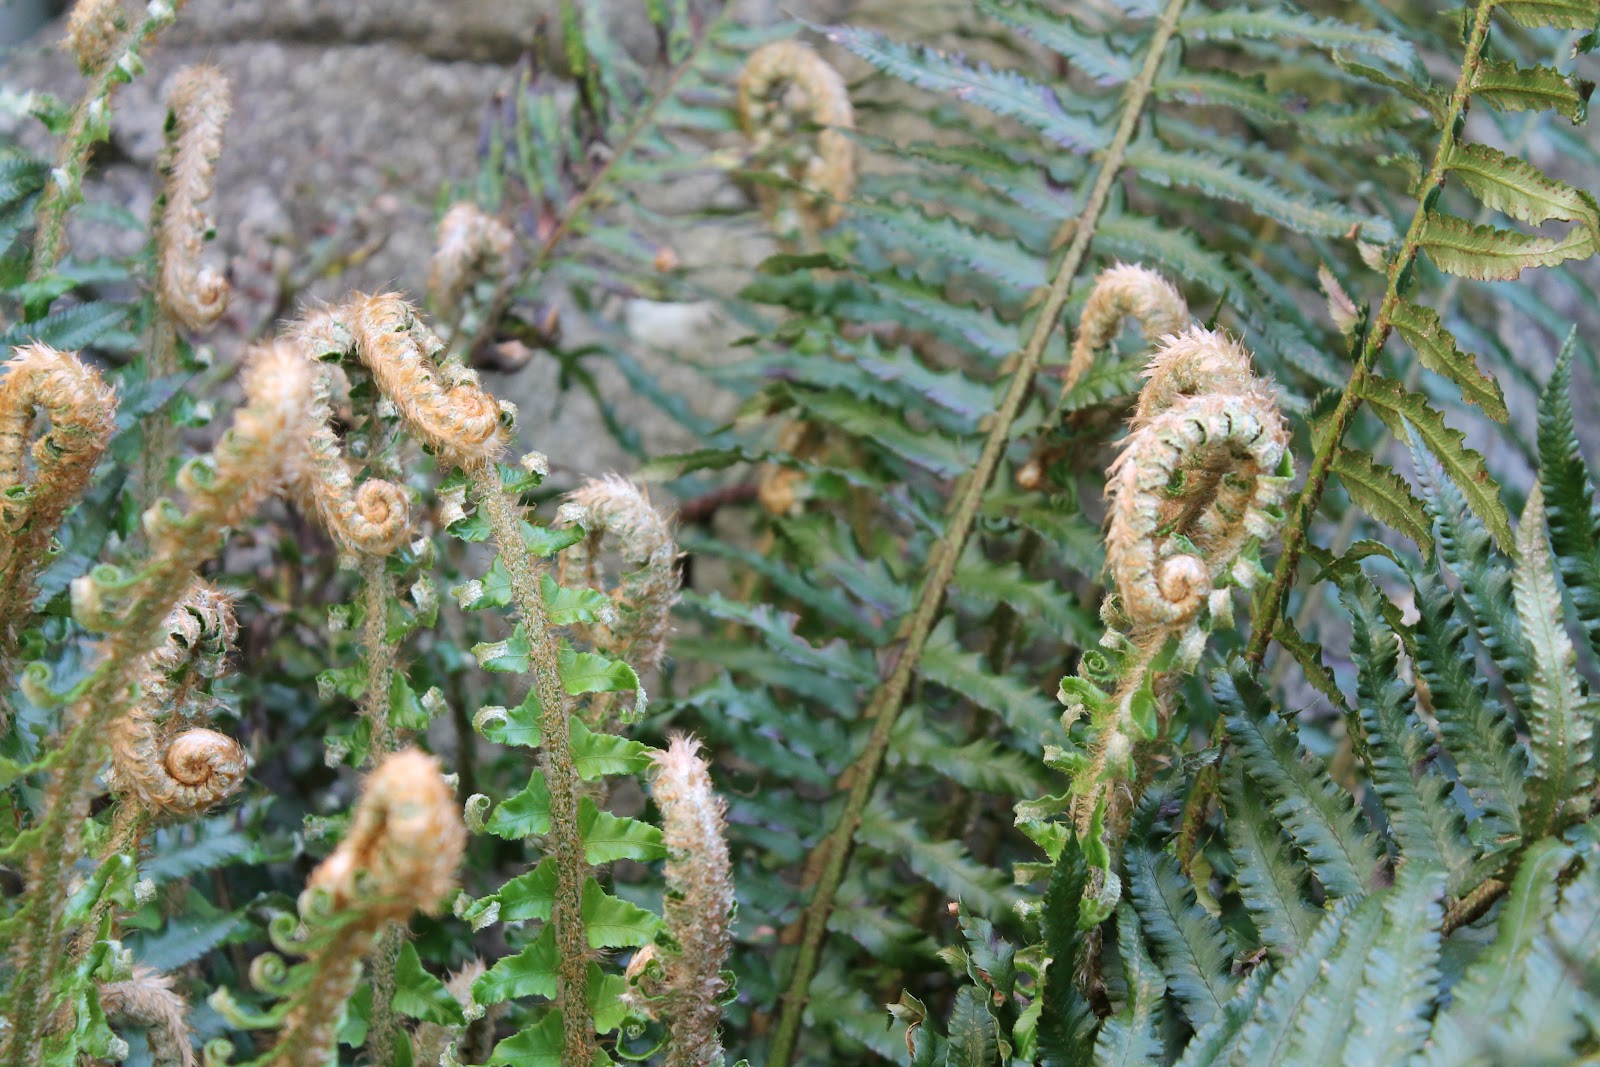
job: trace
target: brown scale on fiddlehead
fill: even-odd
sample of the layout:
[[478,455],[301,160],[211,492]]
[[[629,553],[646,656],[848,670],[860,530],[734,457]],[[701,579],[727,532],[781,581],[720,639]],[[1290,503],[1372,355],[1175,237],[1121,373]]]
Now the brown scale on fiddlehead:
[[204,330],[213,325],[226,309],[231,288],[221,272],[200,262],[205,239],[214,226],[203,206],[213,195],[216,163],[221,153],[223,129],[231,110],[231,93],[227,79],[218,68],[204,65],[185,68],[176,75],[168,100],[169,143],[163,167],[167,182],[156,235],[159,270],[158,296],[163,313],[190,330]]
[[416,910],[434,914],[452,888],[466,846],[466,833],[453,792],[440,773],[437,760],[413,749],[388,755],[368,777],[344,841],[312,874],[300,902],[303,928],[313,939],[326,920],[345,913],[350,920],[334,925],[330,935],[319,939],[310,961],[312,980],[296,993],[277,1042],[262,1062],[277,1067],[321,1067],[334,1052],[337,1023],[361,976],[360,961],[391,922],[405,922]]
[[65,43],[83,75],[93,75],[103,67],[110,58],[111,52],[127,29],[121,0],[77,0],[67,17]]
[[[652,506],[645,491],[625,478],[612,475],[588,481],[565,497],[572,510],[562,509],[564,514],[584,527],[587,537],[558,556],[557,583],[564,585],[582,584],[608,595],[619,615],[614,621],[575,625],[576,634],[606,654],[629,663],[641,674],[656,669],[665,657],[672,605],[677,601],[681,581],[677,566],[678,553],[669,520]],[[601,557],[608,542],[616,548],[626,569],[616,586],[607,589]],[[590,711],[597,719],[603,716],[603,708]]]
[[198,580],[162,624],[167,638],[143,660],[139,677],[140,694],[135,704],[110,727],[112,766],[108,781],[113,790],[137,801],[154,817],[194,815],[229,797],[242,786],[248,762],[244,750],[234,739],[192,723],[206,711],[196,691],[201,680],[219,675],[238,632],[229,598],[214,588]]
[[1118,263],[1099,274],[1083,309],[1070,357],[1063,392],[1069,391],[1092,365],[1096,353],[1116,339],[1126,318],[1133,317],[1145,339],[1153,343],[1186,327],[1189,322],[1189,309],[1181,293],[1162,275],[1143,266]]
[[475,275],[490,271],[509,256],[514,240],[513,232],[501,220],[487,213],[469,200],[452,204],[439,223],[435,249],[431,260],[427,291],[431,305],[439,314],[454,305]]
[[404,543],[410,532],[409,498],[402,486],[384,479],[368,478],[357,484],[336,429],[335,395],[348,392],[348,379],[337,364],[319,361],[321,356],[338,354],[343,343],[336,333],[338,325],[331,312],[321,311],[307,315],[296,331],[315,370],[314,384],[308,399],[311,433],[308,442],[308,461],[298,482],[289,488],[302,509],[316,514],[342,548],[352,553],[386,557]]
[[[809,46],[792,39],[767,43],[750,55],[738,79],[737,102],[738,118],[756,156],[777,163],[782,175],[799,187],[797,210],[801,222],[814,231],[830,227],[840,221],[855,184],[854,145],[846,131],[854,128],[853,110],[845,83],[839,73]],[[765,212],[776,220],[783,203],[783,191],[761,185],[756,192]],[[796,136],[806,124],[819,127],[813,143],[802,142]]]

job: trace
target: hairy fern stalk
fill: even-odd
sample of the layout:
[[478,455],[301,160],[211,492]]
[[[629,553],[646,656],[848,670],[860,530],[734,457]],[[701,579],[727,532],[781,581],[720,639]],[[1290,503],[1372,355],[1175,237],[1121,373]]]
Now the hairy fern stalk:
[[[0,142],[0,1065],[728,1065],[1572,1064],[1600,1057],[1599,516],[1585,420],[1599,368],[1583,263],[1600,251],[1600,207],[1581,181],[1600,159],[1584,132],[1600,0],[1478,0],[1445,15],[1422,3],[975,0],[931,41],[877,29],[868,4],[843,25],[750,24],[715,0],[563,2],[486,113],[479,157],[444,191],[422,295],[366,291],[299,307],[248,346],[229,333],[226,198],[215,188],[236,90],[210,65],[176,71],[145,247],[122,259],[90,254],[115,204],[81,212],[124,85],[182,5],[79,0],[62,41],[85,77],[77,102],[6,92],[55,142],[48,159]],[[634,474],[573,471],[574,446],[547,419],[583,411]],[[524,368],[557,387],[521,414],[507,398]],[[330,269],[307,244],[303,277]]]

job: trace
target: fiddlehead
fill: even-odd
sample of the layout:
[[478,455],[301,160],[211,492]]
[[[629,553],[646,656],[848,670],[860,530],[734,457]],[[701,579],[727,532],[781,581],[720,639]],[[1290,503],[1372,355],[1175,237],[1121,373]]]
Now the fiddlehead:
[[706,762],[698,755],[699,741],[680,735],[653,756],[656,773],[652,792],[662,812],[664,843],[668,851],[664,911],[667,930],[677,949],[658,954],[661,979],[645,983],[648,993],[657,998],[669,1029],[666,1067],[710,1067],[723,1063],[718,1028],[729,983],[722,970],[731,946],[731,928],[735,899],[724,821],[725,804],[713,792]]
[[395,293],[370,296],[355,294],[344,305],[308,321],[299,332],[316,353],[351,353],[368,369],[381,392],[394,403],[406,422],[423,441],[456,463],[493,459],[503,447],[502,408],[478,383],[472,371],[452,361],[442,366],[434,361],[445,346],[418,318],[414,308]]
[[315,512],[342,549],[352,553],[379,556],[389,555],[404,542],[410,531],[409,501],[403,487],[380,478],[369,478],[356,485],[350,464],[335,428],[334,395],[349,391],[343,370],[335,364],[318,361],[321,356],[339,352],[338,343],[331,334],[335,326],[327,312],[312,314],[298,329],[308,357],[315,361],[314,385],[308,397],[311,433],[308,443],[308,462],[292,490],[305,510]]
[[14,978],[7,1007],[13,1030],[4,1036],[1,1059],[22,1065],[34,1058],[58,994],[54,980],[60,962],[67,900],[66,877],[82,853],[81,832],[110,725],[125,714],[132,700],[134,673],[144,657],[161,643],[160,624],[190,585],[194,569],[215,553],[224,530],[245,520],[296,463],[305,435],[303,398],[311,386],[304,360],[293,346],[279,342],[254,349],[242,379],[247,400],[209,456],[186,465],[178,482],[189,498],[186,510],[164,501],[143,514],[152,557],[138,574],[115,585],[95,574],[74,584],[73,601],[109,623],[110,633],[99,649],[94,668],[76,692],[37,830],[40,843],[27,854],[27,890],[17,918],[22,935],[11,948]]
[[[0,365],[6,375],[0,382],[0,671],[10,656],[17,631],[32,605],[33,578],[65,514],[83,492],[107,446],[115,424],[116,395],[99,373],[75,355],[37,344],[16,348],[11,359]],[[49,419],[49,430],[30,442],[33,419],[41,413]]]
[[108,780],[113,790],[130,796],[155,817],[194,815],[235,793],[242,785],[247,765],[246,753],[236,741],[215,731],[190,725],[202,709],[194,691],[198,679],[217,676],[238,633],[231,604],[226,595],[198,580],[162,624],[166,635],[164,642],[143,659],[139,678],[140,694],[136,703],[111,726],[112,770]]
[[101,984],[99,991],[100,1004],[109,1020],[145,1028],[152,1061],[155,1067],[194,1067],[195,1058],[192,1046],[188,1003],[173,987],[172,977],[138,965],[127,980]]
[[[665,655],[671,608],[678,598],[680,578],[677,568],[678,553],[669,520],[652,506],[645,491],[627,479],[612,475],[591,480],[567,495],[568,516],[584,527],[587,537],[558,556],[557,583],[566,586],[585,585],[609,596],[618,615],[614,621],[575,625],[577,634],[608,655],[629,663],[641,674],[659,667]],[[607,542],[615,546],[627,571],[614,587],[607,589],[601,556]],[[602,717],[604,700],[596,700],[590,714]]]
[[[1163,337],[1180,332],[1189,322],[1189,311],[1184,297],[1164,276],[1141,265],[1119,263],[1099,273],[1080,317],[1060,395],[1062,403],[1093,366],[1098,353],[1116,340],[1126,318],[1133,318],[1146,342],[1152,346]],[[1064,455],[1067,448],[1045,436],[1037,442],[1030,457],[1017,468],[1016,481],[1020,488],[1031,491],[1043,486],[1046,470]]]
[[67,17],[64,43],[76,61],[81,73],[90,77],[100,70],[109,59],[112,49],[126,29],[121,0],[77,0]]
[[[773,161],[782,176],[799,187],[797,210],[801,224],[813,232],[839,222],[855,186],[854,145],[845,131],[854,128],[853,110],[845,84],[838,72],[810,47],[795,40],[770,42],[751,54],[739,76],[736,111],[756,157]],[[763,186],[757,192],[764,211],[776,221],[784,200],[779,191]],[[795,135],[808,125],[819,127],[813,143],[797,139]]]
[[390,922],[403,922],[418,910],[433,914],[453,887],[467,839],[453,792],[440,773],[437,760],[413,749],[388,755],[368,777],[344,842],[312,873],[300,902],[301,936],[312,946],[301,986],[288,1009],[278,1041],[263,1063],[296,1067],[325,1064],[334,1051],[338,1020],[361,975],[360,961]]
[[1291,479],[1287,428],[1269,386],[1251,374],[1249,354],[1231,338],[1194,326],[1164,342],[1151,363],[1130,433],[1110,473],[1107,566],[1116,591],[1103,613],[1110,628],[1103,643],[1116,661],[1113,670],[1102,669],[1101,657],[1086,654],[1078,676],[1062,682],[1068,724],[1087,711],[1092,739],[1088,754],[1067,759],[1073,777],[1072,819],[1081,839],[1099,835],[1107,825],[1114,837],[1127,811],[1133,744],[1156,740],[1164,725],[1164,673],[1191,669],[1202,650],[1206,629],[1231,617],[1230,585],[1250,586],[1260,566],[1252,566],[1251,545],[1272,535],[1284,519],[1280,506]]
[[1162,275],[1143,266],[1120,263],[1101,272],[1085,304],[1074,341],[1062,393],[1069,391],[1092,365],[1096,353],[1116,339],[1125,318],[1133,317],[1147,341],[1153,343],[1167,335],[1179,332],[1189,323],[1189,309],[1181,293]]
[[204,330],[213,325],[226,309],[231,288],[221,272],[200,262],[203,246],[213,224],[202,206],[213,196],[216,163],[221,153],[223,128],[231,111],[231,93],[227,79],[216,66],[193,66],[178,72],[168,100],[169,145],[164,167],[166,183],[157,236],[159,275],[158,297],[163,313],[190,330]]
[[436,246],[431,260],[427,291],[431,306],[440,313],[453,306],[476,274],[486,273],[505,260],[510,253],[514,239],[512,231],[499,219],[487,213],[469,200],[452,204],[438,225]]

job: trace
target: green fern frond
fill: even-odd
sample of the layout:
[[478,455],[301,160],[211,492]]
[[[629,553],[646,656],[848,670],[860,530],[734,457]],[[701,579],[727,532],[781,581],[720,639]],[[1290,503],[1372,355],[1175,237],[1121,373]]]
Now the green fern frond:
[[1424,505],[1415,498],[1406,482],[1390,468],[1380,463],[1367,451],[1346,446],[1340,449],[1330,468],[1338,477],[1353,501],[1373,518],[1411,539],[1428,556],[1432,550],[1432,525],[1427,517]]
[[1123,1010],[1103,1020],[1095,1042],[1094,1067],[1158,1067],[1163,1061],[1163,1044],[1161,1037],[1166,981],[1147,950],[1136,910],[1124,901],[1117,910],[1118,949],[1122,965],[1126,1002]]
[[1515,729],[1502,708],[1485,692],[1468,638],[1468,627],[1458,611],[1457,600],[1435,574],[1417,567],[1411,573],[1418,618],[1414,631],[1416,670],[1427,691],[1440,734],[1463,786],[1481,814],[1469,829],[1485,848],[1520,837],[1520,812],[1526,768],[1525,750],[1517,743]]
[[1595,719],[1600,709],[1577,672],[1575,651],[1564,625],[1564,614],[1545,533],[1542,489],[1535,484],[1519,524],[1518,539],[1519,558],[1514,577],[1515,602],[1529,654],[1528,703],[1523,709],[1530,733],[1531,772],[1522,811],[1524,833],[1531,838],[1558,831],[1570,818],[1587,816],[1595,780],[1592,745]]
[[1293,728],[1277,715],[1246,668],[1238,663],[1213,673],[1213,693],[1226,718],[1228,734],[1238,747],[1250,775],[1272,800],[1272,810],[1307,859],[1326,893],[1334,898],[1364,895],[1373,886],[1383,860],[1373,835],[1363,827],[1363,819],[1349,796],[1337,788],[1294,736]]
[[1600,655],[1600,511],[1596,507],[1588,468],[1582,457],[1575,429],[1571,392],[1572,358],[1576,341],[1575,330],[1567,339],[1541,397],[1538,428],[1539,478],[1545,499],[1550,539],[1555,561],[1590,648]]
[[1172,856],[1155,852],[1143,845],[1131,845],[1125,857],[1132,900],[1155,955],[1166,975],[1168,989],[1181,1006],[1192,1027],[1201,1028],[1232,997],[1236,984],[1229,967],[1232,954],[1222,928],[1200,905]]
[[1309,877],[1303,862],[1293,854],[1292,845],[1270,807],[1260,786],[1249,778],[1240,762],[1235,761],[1234,768],[1223,780],[1223,802],[1229,848],[1236,864],[1239,892],[1269,951],[1277,962],[1293,957],[1312,935],[1322,914],[1307,898]]
[[1439,977],[1441,939],[1439,925],[1444,913],[1440,902],[1445,888],[1446,875],[1417,857],[1409,857],[1397,876],[1395,884],[1384,897],[1384,929],[1380,940],[1367,957],[1362,987],[1356,996],[1352,1028],[1343,1060],[1345,1067],[1377,1067],[1404,1062],[1422,1048]]
[[1477,852],[1468,839],[1464,815],[1450,797],[1450,783],[1427,761],[1432,739],[1415,713],[1414,689],[1399,673],[1398,642],[1380,607],[1383,596],[1366,578],[1358,577],[1344,585],[1343,595],[1354,623],[1351,654],[1359,666],[1359,715],[1364,737],[1360,748],[1376,791],[1382,800],[1398,851],[1410,863],[1437,866],[1447,873],[1451,892],[1460,893],[1475,883],[1474,868]]

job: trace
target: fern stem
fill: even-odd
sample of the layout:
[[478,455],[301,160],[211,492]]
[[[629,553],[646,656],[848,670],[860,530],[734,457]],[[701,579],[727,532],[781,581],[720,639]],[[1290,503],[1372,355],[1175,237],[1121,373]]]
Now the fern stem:
[[1392,315],[1403,300],[1402,291],[1420,249],[1420,237],[1436,191],[1444,184],[1451,150],[1459,134],[1458,127],[1467,110],[1471,89],[1480,65],[1496,0],[1484,0],[1476,10],[1460,72],[1442,122],[1443,128],[1430,170],[1422,184],[1418,204],[1401,247],[1390,263],[1385,294],[1377,314],[1368,331],[1340,401],[1328,419],[1328,427],[1313,458],[1305,484],[1295,502],[1283,535],[1283,546],[1271,581],[1257,603],[1246,660],[1258,668],[1262,663],[1292,585],[1296,569],[1343,438],[1363,403],[1360,393],[1393,329]]
[[1009,444],[1012,426],[1027,399],[1045,349],[1059,321],[1077,273],[1082,266],[1154,84],[1162,58],[1188,0],[1169,0],[1156,26],[1141,71],[1127,90],[1118,127],[1104,157],[1080,218],[997,411],[976,466],[960,492],[943,538],[930,550],[915,609],[903,625],[898,650],[892,650],[893,668],[864,711],[862,720],[874,723],[865,748],[845,776],[852,785],[840,821],[817,848],[824,858],[818,883],[802,919],[803,935],[768,1056],[767,1067],[787,1067],[793,1060],[810,983],[816,972],[831,912],[850,859],[857,827],[868,804],[915,671],[941,611],[956,565],[970,538],[982,498]]
[[468,468],[476,497],[488,521],[509,575],[512,592],[530,647],[536,691],[542,706],[541,767],[550,796],[549,850],[556,860],[557,884],[551,917],[559,955],[556,1006],[563,1022],[563,1067],[590,1067],[597,1051],[592,1016],[587,1003],[589,947],[581,909],[583,888],[589,872],[578,823],[578,777],[570,746],[569,702],[558,669],[558,641],[543,600],[539,571],[524,546],[517,510],[507,499],[492,459],[474,461]]
[[360,576],[364,610],[363,631],[367,672],[367,685],[360,708],[370,727],[370,760],[377,761],[397,748],[397,739],[389,718],[389,701],[394,669],[395,651],[387,636],[388,602],[393,588],[386,569],[385,556],[362,554],[360,558]]

